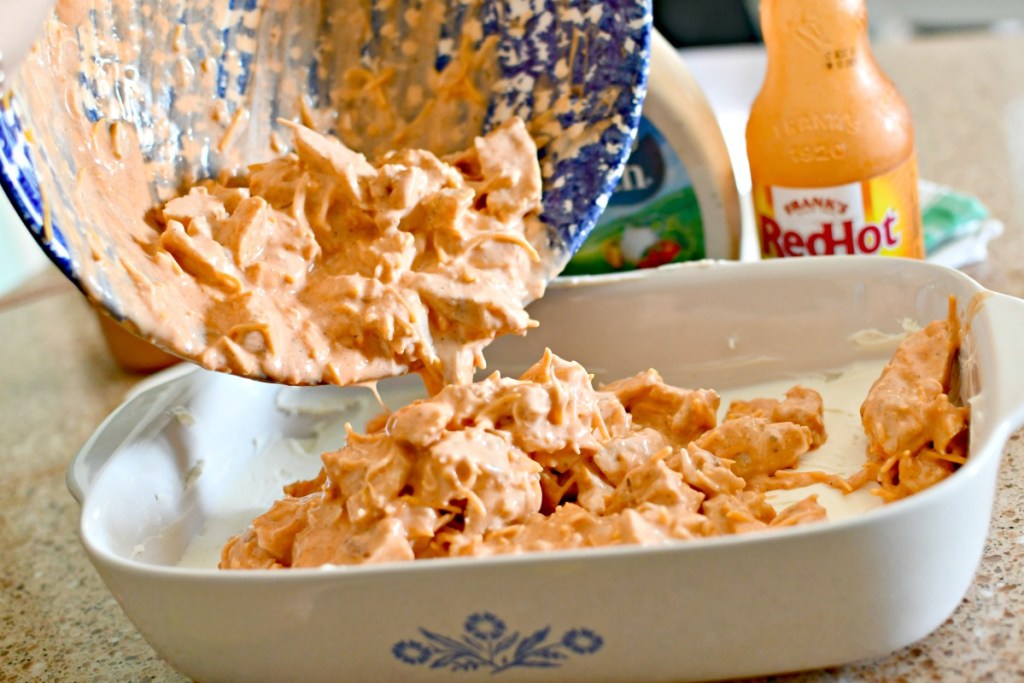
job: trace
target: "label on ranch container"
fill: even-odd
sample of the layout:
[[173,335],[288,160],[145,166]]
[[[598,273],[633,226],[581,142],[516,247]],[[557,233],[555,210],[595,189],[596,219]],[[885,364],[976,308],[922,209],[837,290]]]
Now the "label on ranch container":
[[810,188],[791,188],[754,184],[753,201],[762,257],[767,258],[840,254],[858,254],[924,258],[924,253],[917,188],[916,159],[912,157],[891,172],[867,180],[834,187]]
[[636,139],[622,177],[604,212],[591,233],[563,271],[565,275],[595,274],[659,266],[667,263],[705,258],[705,249],[702,219],[690,177],[678,156],[653,124],[645,118],[641,118]]

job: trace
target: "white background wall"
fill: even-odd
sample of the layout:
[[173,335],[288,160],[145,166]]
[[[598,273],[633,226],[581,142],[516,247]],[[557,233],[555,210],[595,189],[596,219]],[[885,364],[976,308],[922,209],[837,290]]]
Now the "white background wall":
[[949,30],[987,29],[997,31],[1024,31],[1024,0],[867,0],[873,35],[879,40],[900,39],[922,33]]

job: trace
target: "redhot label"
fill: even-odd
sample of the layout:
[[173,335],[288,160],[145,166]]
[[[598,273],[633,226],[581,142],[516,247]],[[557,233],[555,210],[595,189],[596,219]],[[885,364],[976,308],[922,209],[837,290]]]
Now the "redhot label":
[[916,159],[912,158],[887,174],[865,180],[838,186],[815,188],[793,188],[755,184],[753,190],[756,225],[762,256],[766,258],[843,254],[898,256],[923,258],[924,254],[917,188]]

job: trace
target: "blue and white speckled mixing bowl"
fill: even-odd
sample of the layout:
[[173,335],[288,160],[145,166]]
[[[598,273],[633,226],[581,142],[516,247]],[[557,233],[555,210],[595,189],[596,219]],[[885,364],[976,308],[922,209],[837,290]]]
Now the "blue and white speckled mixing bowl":
[[[455,131],[442,147],[456,147],[515,114],[527,120],[539,142],[543,173],[543,217],[550,228],[550,242],[565,259],[580,245],[604,208],[628,157],[646,89],[651,29],[648,0],[468,0],[443,4],[379,0],[81,0],[63,4],[0,106],[0,182],[21,218],[48,255],[85,294],[120,319],[132,319],[131,305],[114,295],[113,278],[127,277],[107,265],[119,255],[110,235],[120,221],[146,222],[142,206],[153,206],[199,178],[214,176],[224,168],[261,161],[288,144],[281,119],[301,120],[335,133],[339,118],[331,113],[342,97],[347,102],[349,123],[373,127],[386,114],[370,95],[376,79],[389,81],[380,92],[405,95],[408,105],[424,79],[476,102],[429,129]],[[94,151],[96,137],[109,134],[104,154]],[[410,12],[433,16],[430,21],[410,21]],[[386,64],[399,64],[398,76],[387,76]]]

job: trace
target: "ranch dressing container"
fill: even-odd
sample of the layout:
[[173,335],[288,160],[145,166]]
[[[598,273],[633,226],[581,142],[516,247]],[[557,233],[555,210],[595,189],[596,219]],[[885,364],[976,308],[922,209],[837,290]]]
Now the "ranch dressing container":
[[637,137],[623,176],[595,228],[564,270],[565,275],[595,274],[658,266],[669,263],[707,258],[736,259],[739,251],[740,211],[736,185],[724,138],[706,97],[673,46],[655,30],[652,39],[649,85]]

